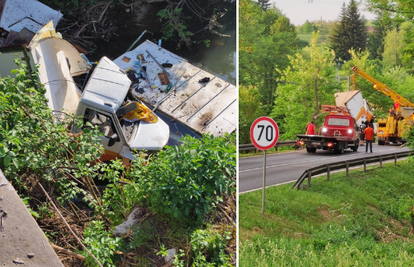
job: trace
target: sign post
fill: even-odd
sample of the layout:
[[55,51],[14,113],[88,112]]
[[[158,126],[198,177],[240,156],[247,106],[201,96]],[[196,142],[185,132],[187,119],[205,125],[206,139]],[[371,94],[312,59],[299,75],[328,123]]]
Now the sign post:
[[258,117],[253,123],[250,130],[250,136],[253,143],[255,147],[264,151],[263,176],[262,204],[262,214],[264,214],[265,202],[266,175],[266,151],[276,145],[279,135],[279,130],[277,125],[275,121],[269,117]]

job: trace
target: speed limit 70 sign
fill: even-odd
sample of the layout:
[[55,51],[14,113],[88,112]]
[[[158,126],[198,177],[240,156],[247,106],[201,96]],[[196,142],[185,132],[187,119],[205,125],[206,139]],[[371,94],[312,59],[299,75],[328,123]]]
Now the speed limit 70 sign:
[[260,117],[254,121],[251,127],[250,132],[250,136],[253,143],[256,148],[263,150],[267,150],[273,147],[277,143],[279,136],[279,130],[277,125],[275,121],[268,117]]

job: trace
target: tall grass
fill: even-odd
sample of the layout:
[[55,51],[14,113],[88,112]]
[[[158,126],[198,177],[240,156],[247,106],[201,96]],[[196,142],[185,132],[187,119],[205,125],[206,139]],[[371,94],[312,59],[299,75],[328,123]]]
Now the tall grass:
[[411,232],[414,218],[414,175],[409,161],[403,161],[397,166],[387,165],[383,168],[374,167],[366,172],[354,169],[347,178],[342,172],[331,176],[331,181],[327,182],[323,177],[312,180],[312,186],[304,190],[290,190],[291,184],[267,189],[265,215],[261,215],[261,191],[239,195],[240,223],[240,239],[239,260],[240,266],[414,266],[414,240]]

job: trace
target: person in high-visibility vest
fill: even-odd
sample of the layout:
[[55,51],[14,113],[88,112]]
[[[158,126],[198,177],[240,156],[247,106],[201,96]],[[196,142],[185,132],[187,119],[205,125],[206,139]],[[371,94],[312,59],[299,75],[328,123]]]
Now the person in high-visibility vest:
[[306,134],[309,135],[315,135],[315,126],[313,121],[311,121],[311,123],[310,121],[306,127]]
[[366,129],[364,131],[366,143],[366,153],[368,153],[368,145],[370,148],[370,153],[372,153],[372,144],[374,137],[374,131],[371,124],[368,124]]

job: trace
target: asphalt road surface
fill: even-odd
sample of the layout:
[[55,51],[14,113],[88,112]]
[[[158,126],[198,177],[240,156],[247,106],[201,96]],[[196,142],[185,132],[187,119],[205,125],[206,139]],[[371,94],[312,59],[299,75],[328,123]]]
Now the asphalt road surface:
[[[365,146],[360,146],[356,153],[349,149],[344,151],[344,154],[336,154],[332,151],[317,150],[317,153],[307,153],[306,150],[274,154],[268,154],[266,162],[266,186],[286,183],[296,181],[305,170],[320,165],[375,155],[381,155],[409,151],[406,147],[401,148],[397,145],[387,145],[379,146],[373,143],[373,153],[365,153]],[[263,164],[264,156],[258,156],[239,158],[239,193],[255,190],[262,188],[263,178]]]

